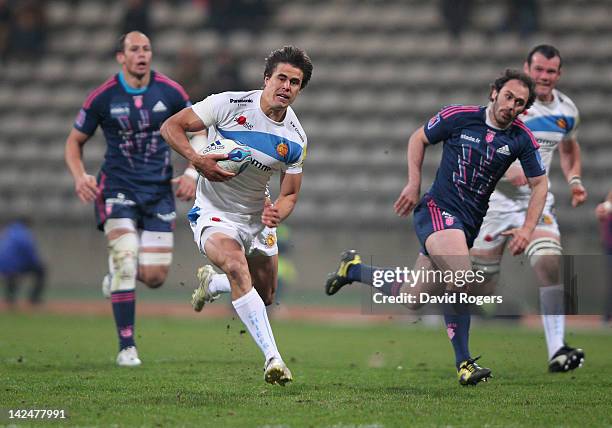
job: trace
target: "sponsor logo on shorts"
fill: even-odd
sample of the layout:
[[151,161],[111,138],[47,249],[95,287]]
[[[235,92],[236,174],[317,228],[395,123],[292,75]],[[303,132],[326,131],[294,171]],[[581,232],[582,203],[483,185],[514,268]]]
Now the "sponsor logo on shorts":
[[108,209],[108,206],[116,205],[129,206],[135,206],[136,202],[132,200],[126,198],[125,194],[121,193],[117,193],[116,197],[114,198],[109,198],[105,200]]
[[171,222],[175,220],[176,218],[176,214],[175,212],[171,212],[171,213],[164,214],[158,213],[157,212],[156,217],[165,222]]
[[273,232],[269,232],[266,236],[264,242],[264,243],[267,248],[271,248],[275,245],[276,241],[276,237],[274,233]]
[[277,143],[276,150],[277,154],[282,157],[285,158],[288,154],[289,149],[287,144],[285,143],[279,143],[278,145]]
[[211,217],[210,220],[214,222],[222,222],[222,219],[218,217]]

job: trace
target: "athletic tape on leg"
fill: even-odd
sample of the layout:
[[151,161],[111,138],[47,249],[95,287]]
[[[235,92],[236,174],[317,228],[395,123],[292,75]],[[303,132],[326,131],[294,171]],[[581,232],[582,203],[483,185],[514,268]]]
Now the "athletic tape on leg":
[[495,260],[485,259],[478,257],[473,256],[471,257],[473,269],[475,271],[481,271],[490,276],[496,274],[500,272],[500,264],[501,260]]
[[138,258],[139,260],[139,264],[143,266],[149,266],[153,265],[158,266],[170,266],[172,262],[172,252],[149,252],[141,251]]
[[137,260],[139,244],[137,233],[125,233],[115,239],[109,241],[108,245],[110,254],[113,259],[114,270],[111,285],[111,291],[122,291],[135,289],[135,283],[137,271]]
[[528,246],[525,251],[528,258],[531,266],[534,267],[538,261],[541,256],[549,256],[553,255],[560,256],[562,255],[562,247],[555,239],[551,238],[544,237],[533,240]]

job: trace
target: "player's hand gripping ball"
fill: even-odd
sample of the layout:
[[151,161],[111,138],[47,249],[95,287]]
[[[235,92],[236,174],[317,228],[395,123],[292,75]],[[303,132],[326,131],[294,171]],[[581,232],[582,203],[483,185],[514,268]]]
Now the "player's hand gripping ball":
[[238,175],[246,169],[252,160],[252,154],[249,147],[237,141],[229,139],[222,139],[211,143],[203,149],[202,154],[227,154],[228,158],[217,162],[218,166],[227,171]]

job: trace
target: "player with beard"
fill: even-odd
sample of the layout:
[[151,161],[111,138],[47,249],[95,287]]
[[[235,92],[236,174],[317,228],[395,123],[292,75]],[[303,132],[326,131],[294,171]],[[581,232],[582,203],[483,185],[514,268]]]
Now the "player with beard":
[[[531,106],[535,97],[533,81],[526,75],[514,70],[507,71],[492,84],[489,106],[457,105],[446,107],[413,133],[408,142],[408,181],[394,205],[396,213],[406,217],[413,209],[415,230],[422,247],[413,270],[465,273],[473,269],[469,253],[487,210],[489,198],[499,180],[515,159],[519,159],[533,189],[524,223],[515,228],[505,231],[505,236],[511,237],[510,250],[515,255],[524,251],[543,209],[548,184],[538,150],[538,144],[529,130],[517,117]],[[461,385],[474,385],[490,377],[491,370],[478,365],[469,350],[470,315],[467,304],[458,302],[444,304],[444,317],[448,335],[454,349],[457,374]],[[344,286],[353,282],[360,282],[373,286],[375,271],[387,270],[364,264],[356,251],[352,250],[343,253],[338,270],[330,275],[326,283],[326,293],[331,296]],[[423,305],[418,300],[419,293],[440,294],[446,290],[446,296],[465,291],[462,285],[451,281],[444,283],[428,282],[422,277],[415,283],[388,282],[382,285],[379,290],[390,296],[411,295],[417,297],[414,304],[408,303],[409,308],[416,309]],[[444,141],[441,163],[431,187],[421,199],[421,172],[426,146]]]
[[[586,200],[587,194],[581,180],[581,159],[577,136],[579,113],[572,100],[556,88],[561,75],[562,59],[558,50],[550,45],[538,45],[530,51],[524,64],[524,72],[534,80],[536,87],[536,98],[532,107],[521,115],[521,119],[537,139],[547,175],[549,173],[554,151],[558,148],[561,167],[567,180],[572,206],[577,207]],[[554,210],[554,196],[549,189],[544,210],[536,225],[525,252],[539,282],[541,316],[548,350],[548,367],[550,372],[566,372],[582,366],[585,352],[579,348],[572,348],[565,343],[564,292],[560,277],[560,268],[562,253],[560,233]],[[486,275],[486,287],[492,292],[499,279],[501,261],[508,237],[500,233],[523,223],[526,218],[531,191],[524,171],[516,161],[508,170],[492,194],[487,214],[471,252],[475,268],[482,270]]]

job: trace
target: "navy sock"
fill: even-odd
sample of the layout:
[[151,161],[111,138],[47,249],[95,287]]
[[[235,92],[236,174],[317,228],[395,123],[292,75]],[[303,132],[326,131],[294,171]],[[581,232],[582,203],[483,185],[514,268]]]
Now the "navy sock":
[[[385,271],[389,269],[367,265],[363,263],[349,266],[347,273],[347,277],[350,281],[363,283],[374,287],[373,274],[374,271]],[[384,282],[383,285],[375,288],[379,290],[384,294],[391,296],[397,296],[401,287],[404,284],[395,282],[390,283]]]
[[121,350],[131,346],[135,346],[134,337],[135,302],[135,290],[130,290],[126,291],[116,291],[111,293],[111,298],[114,318],[116,323],[119,341],[119,349]]
[[471,319],[468,304],[462,303],[457,303],[453,304],[444,304],[444,318],[448,336],[451,341],[455,353],[456,365],[458,370],[460,363],[470,358],[469,345],[469,332]]
[[[355,282],[363,282],[367,284],[369,282],[362,281],[362,271],[368,271],[371,267],[362,263],[357,263],[359,264],[354,264],[349,266],[347,272],[347,277],[350,281]],[[371,283],[371,271],[369,277]]]

